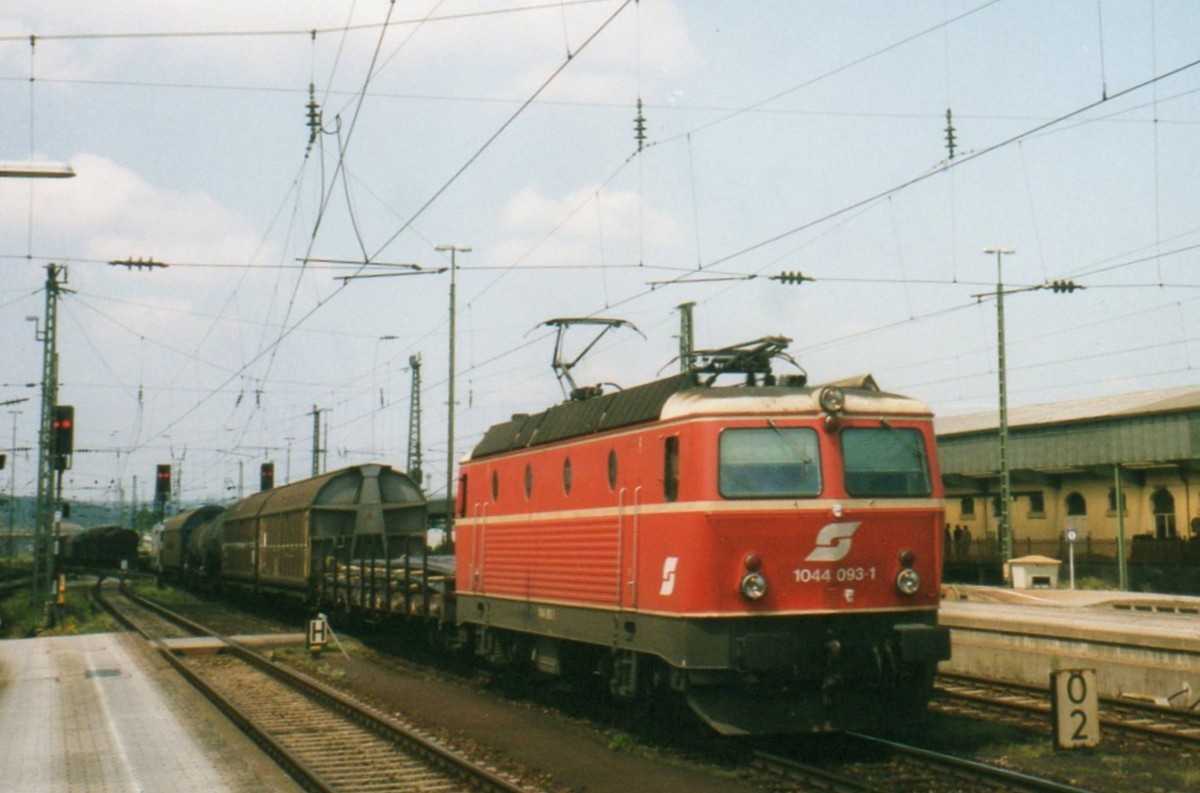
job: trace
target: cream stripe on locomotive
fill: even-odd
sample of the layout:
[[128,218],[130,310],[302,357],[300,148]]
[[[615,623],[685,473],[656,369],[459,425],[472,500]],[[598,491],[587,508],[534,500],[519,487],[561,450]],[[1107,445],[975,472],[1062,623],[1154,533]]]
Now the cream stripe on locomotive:
[[814,514],[827,515],[842,512],[876,513],[882,510],[909,511],[941,510],[945,505],[942,499],[926,498],[882,499],[828,499],[780,502],[780,500],[700,501],[689,502],[628,504],[601,508],[547,512],[523,512],[507,514],[493,514],[487,511],[455,519],[458,525],[525,523],[629,516],[633,512],[642,515],[734,513],[787,513],[805,516]]

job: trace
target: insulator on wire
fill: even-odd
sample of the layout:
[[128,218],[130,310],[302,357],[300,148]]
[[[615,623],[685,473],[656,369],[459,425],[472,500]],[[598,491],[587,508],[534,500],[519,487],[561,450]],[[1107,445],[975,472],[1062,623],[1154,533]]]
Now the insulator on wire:
[[770,276],[770,280],[776,280],[782,283],[789,284],[799,284],[806,281],[814,281],[815,279],[805,275],[801,272],[797,271],[785,271],[776,275]]
[[309,127],[310,135],[308,143],[310,147],[315,142],[321,129],[321,117],[320,108],[315,98],[315,85],[310,82],[310,100],[307,106],[307,126]]
[[643,113],[643,103],[640,96],[637,101],[637,114],[635,118],[635,139],[637,142],[637,149],[640,153],[643,150],[646,138],[646,122]]

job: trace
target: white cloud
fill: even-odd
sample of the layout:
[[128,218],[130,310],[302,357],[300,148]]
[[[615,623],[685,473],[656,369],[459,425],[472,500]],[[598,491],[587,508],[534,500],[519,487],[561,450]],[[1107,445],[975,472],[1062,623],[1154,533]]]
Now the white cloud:
[[[644,204],[636,193],[628,190],[601,191],[595,186],[588,186],[556,199],[542,194],[536,187],[527,187],[509,199],[500,213],[500,227],[506,239],[497,246],[497,259],[526,265],[545,264],[594,265],[599,264],[634,263],[638,249],[671,249],[685,243],[685,226],[665,212]],[[606,261],[596,261],[601,255]]]
[[[33,206],[35,239],[55,241],[51,247],[82,250],[87,258],[120,259],[152,256],[158,261],[245,261],[258,247],[258,234],[246,220],[233,214],[212,197],[202,193],[174,191],[152,184],[133,171],[96,154],[82,153],[71,160],[77,175],[74,179],[37,182]],[[8,223],[24,223],[28,215],[27,190],[16,189],[0,192],[0,206]]]

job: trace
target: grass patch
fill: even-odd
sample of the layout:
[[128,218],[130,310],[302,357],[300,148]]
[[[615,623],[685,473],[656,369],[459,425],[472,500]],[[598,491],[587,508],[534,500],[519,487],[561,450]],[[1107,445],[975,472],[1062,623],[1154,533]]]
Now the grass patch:
[[68,588],[63,607],[47,607],[45,598],[34,597],[32,591],[26,590],[16,593],[1,605],[3,616],[3,635],[7,638],[29,638],[41,636],[65,636],[115,631],[117,627],[111,617],[92,602],[89,589],[82,587]]
[[270,655],[273,660],[284,662],[317,678],[337,682],[345,678],[346,674],[345,670],[331,666],[318,656],[314,656],[305,648],[292,646],[294,647],[284,647],[273,650]]
[[640,751],[641,747],[637,740],[629,734],[624,732],[617,732],[611,738],[608,745],[609,750],[616,752],[631,753]]
[[138,579],[126,583],[131,592],[139,596],[168,608],[193,605],[204,602],[188,591],[170,586],[159,587],[152,579]]

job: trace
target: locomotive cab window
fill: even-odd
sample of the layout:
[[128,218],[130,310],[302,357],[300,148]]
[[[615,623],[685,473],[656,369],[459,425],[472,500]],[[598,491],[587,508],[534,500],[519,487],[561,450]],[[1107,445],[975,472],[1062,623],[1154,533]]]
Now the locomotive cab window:
[[467,514],[468,494],[468,477],[465,473],[460,476],[457,497],[457,515],[464,518]]
[[719,445],[719,491],[724,498],[768,498],[817,496],[821,491],[821,469],[817,433],[810,428],[781,428],[773,425],[768,428],[730,429],[721,433]]
[[673,502],[677,500],[678,496],[680,470],[679,463],[679,437],[672,436],[665,439],[664,448],[664,474],[663,478],[664,492],[664,497],[667,502]]
[[885,423],[878,427],[846,427],[841,434],[846,489],[849,495],[860,497],[927,496],[933,493],[927,452],[923,435],[916,428],[895,428]]

